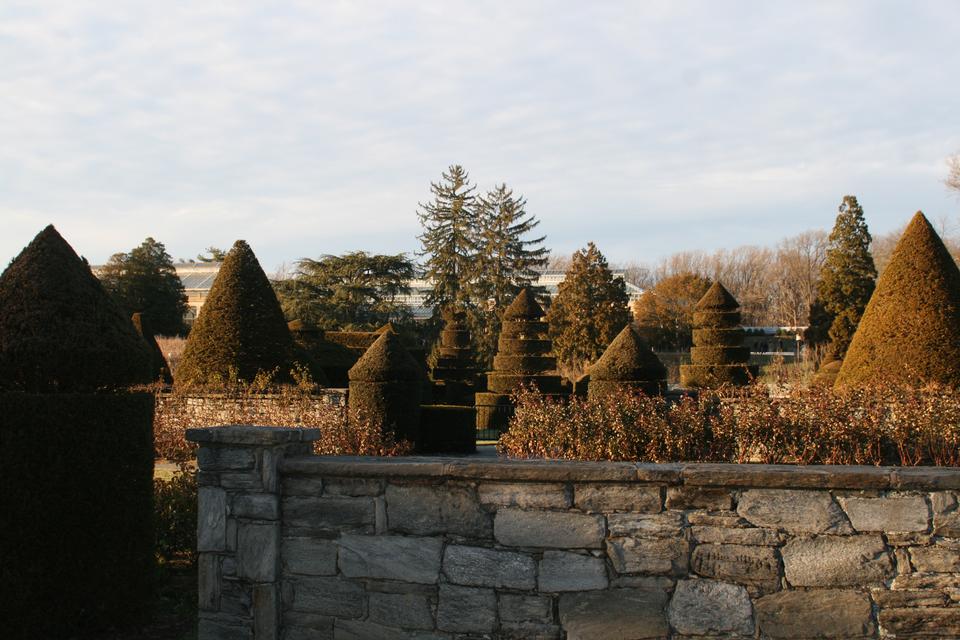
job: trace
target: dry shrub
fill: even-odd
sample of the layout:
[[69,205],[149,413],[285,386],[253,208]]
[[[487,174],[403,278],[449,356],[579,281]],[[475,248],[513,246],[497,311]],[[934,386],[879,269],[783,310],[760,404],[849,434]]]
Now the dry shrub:
[[516,410],[509,429],[498,442],[498,451],[510,456],[599,460],[741,462],[816,464],[919,465],[960,466],[960,391],[941,388],[914,389],[891,386],[837,390],[814,388],[795,390],[783,397],[771,398],[764,384],[748,388],[701,394],[698,399],[686,397],[676,402],[624,392],[596,401],[572,397],[569,402],[557,402],[525,390],[515,396]]
[[318,455],[367,455],[384,456],[403,455],[412,451],[412,445],[405,441],[397,442],[391,434],[384,434],[369,421],[361,418],[348,421],[346,407],[339,403],[336,395],[318,394],[308,385],[294,386],[270,385],[268,380],[258,379],[250,383],[238,382],[215,393],[200,393],[180,391],[160,395],[156,404],[154,424],[155,453],[158,458],[179,462],[191,460],[195,457],[195,446],[184,439],[185,429],[228,424],[240,424],[281,427],[319,428],[321,435],[313,447]]
[[155,339],[167,362],[171,375],[175,375],[177,367],[182,356],[186,342],[186,338],[178,336],[155,336]]

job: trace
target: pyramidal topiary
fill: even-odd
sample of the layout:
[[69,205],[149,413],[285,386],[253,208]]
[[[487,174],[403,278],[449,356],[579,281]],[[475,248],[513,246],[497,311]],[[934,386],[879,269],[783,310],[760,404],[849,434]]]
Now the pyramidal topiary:
[[392,432],[400,439],[416,442],[419,435],[420,406],[423,372],[420,366],[404,347],[398,335],[391,331],[384,331],[349,371],[348,405],[352,419],[368,420],[386,433]]
[[632,326],[628,324],[615,338],[597,361],[589,368],[588,398],[599,398],[621,390],[636,390],[648,395],[660,395],[667,389],[666,369],[649,345],[640,337]]
[[86,263],[51,225],[42,230],[10,264],[0,277],[0,388],[33,392],[85,392],[151,382],[151,361],[149,351],[128,317],[105,291]]
[[502,430],[506,425],[512,412],[511,393],[525,385],[535,385],[540,392],[549,395],[567,395],[561,379],[556,370],[556,358],[552,354],[552,341],[548,338],[549,326],[543,318],[544,311],[528,288],[523,288],[504,312],[502,326],[498,342],[498,351],[493,363],[493,370],[487,373],[487,391],[475,394],[477,410],[477,426],[479,430]]
[[441,332],[436,361],[430,372],[435,388],[434,395],[442,397],[447,404],[473,404],[472,389],[477,373],[474,361],[471,337],[465,312],[451,310],[442,314],[446,324]]
[[261,372],[275,373],[274,381],[283,383],[292,381],[291,372],[297,363],[297,350],[272,287],[249,245],[244,240],[238,240],[227,254],[206,300],[190,332],[177,371],[176,386],[217,385],[238,380],[250,382]]
[[917,212],[904,232],[877,283],[844,359],[836,382],[839,386],[875,383],[879,381],[918,386],[928,383],[938,383],[960,388],[960,271],[940,238],[922,212]]
[[137,332],[145,342],[150,352],[152,377],[154,381],[159,381],[169,385],[172,381],[168,364],[156,340],[155,335],[149,320],[143,316],[141,312],[135,312],[130,319]]
[[714,388],[726,385],[745,385],[757,374],[756,368],[748,366],[750,350],[743,346],[744,332],[740,325],[741,319],[738,302],[720,282],[715,282],[695,306],[693,316],[693,346],[691,350],[691,363],[680,367],[681,386],[695,388]]

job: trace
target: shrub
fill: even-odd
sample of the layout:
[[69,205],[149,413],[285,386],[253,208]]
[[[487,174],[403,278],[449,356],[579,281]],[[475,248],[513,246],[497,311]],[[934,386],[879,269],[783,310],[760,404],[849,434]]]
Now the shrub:
[[155,552],[159,558],[165,561],[186,560],[193,564],[196,558],[197,540],[197,477],[195,472],[186,465],[181,465],[180,471],[170,479],[154,479]]
[[294,320],[288,323],[288,328],[295,341],[318,365],[323,371],[329,386],[336,388],[346,388],[349,382],[348,371],[360,357],[350,349],[342,345],[327,339],[324,331],[314,326],[299,320]]
[[783,398],[771,398],[763,385],[739,389],[723,389],[723,394],[703,392],[697,400],[687,396],[675,403],[623,391],[597,399],[571,398],[570,403],[553,401],[525,390],[516,397],[516,409],[508,431],[500,438],[498,449],[509,456],[606,460],[794,463],[803,464],[879,464],[960,466],[960,392],[939,387],[921,389],[887,386],[836,390],[817,388],[798,390]]
[[273,372],[275,382],[293,383],[293,372],[298,365],[309,370],[314,380],[324,381],[322,371],[311,361],[304,362],[303,352],[297,348],[288,329],[274,291],[251,249],[246,242],[239,240],[228,253],[188,338],[177,372],[176,383],[178,387],[221,386],[236,380],[251,381],[264,372]]
[[680,366],[681,385],[685,387],[708,388],[746,384],[757,375],[757,370],[748,366],[749,350],[743,346],[743,331],[740,326],[741,317],[738,301],[718,282],[714,282],[695,307],[693,312],[694,344],[690,354],[691,364]]
[[399,336],[394,331],[385,331],[349,371],[349,390],[348,399],[350,412],[355,419],[369,420],[386,433],[391,432],[401,439],[416,441],[419,434],[420,406],[423,371],[401,344]]
[[919,386],[931,383],[960,387],[960,270],[941,240],[922,213],[918,211],[904,232],[879,280],[860,321],[837,377],[836,385],[870,384],[880,380],[892,383]]
[[590,379],[587,384],[588,396],[599,397],[616,390],[636,390],[649,395],[658,395],[666,391],[666,369],[646,342],[641,338],[633,327],[628,324],[617,336],[594,365],[589,368]]

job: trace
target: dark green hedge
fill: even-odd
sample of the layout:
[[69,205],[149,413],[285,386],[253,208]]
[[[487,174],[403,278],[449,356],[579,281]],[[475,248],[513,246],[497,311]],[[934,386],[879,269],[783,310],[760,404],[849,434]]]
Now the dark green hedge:
[[476,449],[476,411],[473,407],[449,405],[421,405],[420,439],[416,450],[422,453],[474,453]]
[[154,569],[152,508],[153,438],[152,428],[153,402],[152,394],[30,394],[12,392],[0,394],[0,511],[3,515],[0,540],[3,557],[0,599],[6,612],[2,622],[3,638],[75,637],[92,630],[137,623],[148,613]]

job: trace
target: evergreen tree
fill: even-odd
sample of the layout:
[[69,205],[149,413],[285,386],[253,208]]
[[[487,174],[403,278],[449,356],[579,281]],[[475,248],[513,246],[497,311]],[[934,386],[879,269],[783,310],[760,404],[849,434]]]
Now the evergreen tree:
[[529,238],[529,234],[539,225],[539,221],[525,210],[526,200],[521,196],[516,196],[506,184],[502,184],[479,198],[477,210],[476,251],[477,278],[470,286],[478,312],[475,330],[479,360],[487,365],[495,352],[504,310],[519,292],[537,279],[539,270],[546,264],[550,252],[542,246],[545,236]]
[[100,272],[99,277],[104,287],[123,309],[128,317],[140,312],[159,335],[178,335],[184,332],[183,318],[187,308],[187,298],[181,281],[177,275],[172,259],[162,243],[148,237],[142,244],[129,252],[114,254]]
[[[877,273],[870,250],[872,239],[865,222],[862,209],[854,196],[844,196],[833,230],[829,237],[825,263],[821,271],[818,289],[818,301],[826,313],[820,316],[824,325],[829,318],[830,354],[826,360],[843,358],[874,288]],[[818,331],[815,326],[813,335]]]
[[625,284],[622,278],[614,278],[606,259],[591,241],[586,248],[575,253],[564,280],[559,286],[559,292],[546,315],[555,352],[561,366],[571,369],[578,369],[597,359],[616,336],[630,320]]
[[225,259],[227,252],[214,246],[210,246],[205,250],[206,254],[197,254],[197,260],[204,263],[221,262]]
[[426,304],[438,310],[453,306],[467,307],[471,298],[470,283],[476,272],[477,238],[477,219],[475,186],[470,184],[467,172],[459,165],[451,165],[439,183],[431,183],[431,191],[434,196],[433,202],[419,204],[418,216],[424,232],[418,237],[422,245],[421,256],[427,256],[424,277],[433,282],[433,288],[427,297]]

